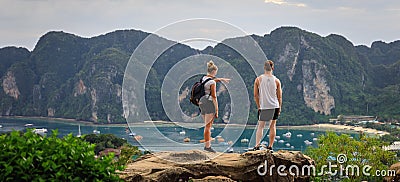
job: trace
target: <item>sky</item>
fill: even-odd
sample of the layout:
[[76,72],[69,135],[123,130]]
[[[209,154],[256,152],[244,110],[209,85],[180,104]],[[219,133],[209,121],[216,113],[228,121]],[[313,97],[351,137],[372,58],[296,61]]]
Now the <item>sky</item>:
[[[183,20],[200,18],[217,20],[228,24],[241,30],[247,34],[263,35],[268,34],[275,29],[284,26],[294,26],[324,36],[334,33],[344,36],[355,45],[363,45],[370,46],[373,41],[383,41],[388,43],[400,39],[400,1],[396,0],[283,0],[163,0],[71,0],[67,1],[59,0],[0,0],[0,47],[12,46],[25,47],[32,50],[41,36],[50,31],[63,31],[83,37],[91,37],[122,29],[134,29],[157,34],[164,27]],[[230,37],[229,33],[213,31],[203,31],[203,33],[218,34],[217,39],[222,39]],[[180,28],[173,31],[177,34],[186,34],[190,29]],[[201,44],[193,46],[201,49]],[[212,29],[211,23],[207,29]]]

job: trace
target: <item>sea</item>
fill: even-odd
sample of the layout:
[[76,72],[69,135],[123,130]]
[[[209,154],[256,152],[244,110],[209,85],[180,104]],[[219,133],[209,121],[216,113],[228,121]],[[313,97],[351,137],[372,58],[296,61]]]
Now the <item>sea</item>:
[[[193,149],[201,149],[205,146],[201,141],[203,137],[204,128],[200,126],[198,127],[192,127],[182,126],[178,124],[163,124],[145,123],[125,125],[97,125],[81,123],[47,119],[17,118],[0,118],[0,133],[9,132],[15,130],[27,130],[26,123],[31,125],[28,127],[40,129],[45,128],[48,132],[43,135],[50,135],[54,130],[58,130],[58,136],[61,137],[70,134],[77,136],[80,128],[81,135],[96,133],[99,134],[113,134],[118,137],[126,139],[130,144],[139,147],[142,151],[149,150],[154,152],[163,151],[181,151]],[[253,147],[255,143],[255,130],[256,126],[242,126],[214,125],[210,133],[214,139],[211,144],[216,151],[223,152],[229,152],[242,153]],[[293,129],[289,126],[282,129],[278,128],[276,140],[274,142],[274,150],[281,150],[300,151],[304,152],[309,147],[317,147],[318,140],[318,136],[325,134],[325,131],[308,129],[307,130]],[[269,131],[267,127],[264,131],[264,137],[261,144],[268,144]],[[353,137],[358,137],[358,134],[349,134]],[[288,133],[292,134],[289,138]]]

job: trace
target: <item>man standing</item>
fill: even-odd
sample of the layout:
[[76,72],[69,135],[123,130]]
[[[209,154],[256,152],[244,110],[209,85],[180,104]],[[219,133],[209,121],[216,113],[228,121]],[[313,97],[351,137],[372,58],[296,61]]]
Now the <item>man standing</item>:
[[256,144],[253,150],[259,150],[264,128],[267,121],[270,121],[270,125],[269,144],[267,148],[272,151],[272,149],[276,134],[276,121],[280,115],[282,103],[282,94],[281,83],[279,79],[273,75],[274,65],[273,61],[269,60],[264,63],[264,73],[256,78],[254,84],[254,97],[258,110],[258,122],[256,134]]

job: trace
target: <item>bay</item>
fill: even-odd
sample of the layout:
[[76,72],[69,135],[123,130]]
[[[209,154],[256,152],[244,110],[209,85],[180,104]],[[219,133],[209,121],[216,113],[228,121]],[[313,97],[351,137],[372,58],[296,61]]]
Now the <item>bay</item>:
[[[96,130],[103,134],[113,134],[118,137],[126,139],[131,145],[138,146],[141,150],[162,151],[180,151],[194,149],[202,149],[205,145],[199,141],[203,139],[203,127],[193,127],[189,128],[175,124],[161,124],[145,123],[130,125],[130,130],[126,130],[128,125],[97,125],[47,119],[17,118],[0,118],[0,133],[8,132],[14,130],[26,130],[25,124],[33,124],[32,128],[46,128],[48,131],[47,135],[51,134],[53,130],[57,129],[60,137],[71,134],[75,136],[78,135],[78,129],[80,125],[81,135],[91,134]],[[226,127],[223,125],[214,125],[212,132],[212,137],[217,139],[212,142],[212,147],[222,153],[231,147],[233,151],[241,153],[254,146],[255,142],[255,126],[248,126]],[[290,127],[283,129],[277,129],[277,137],[274,146],[274,150],[290,150],[303,151],[310,146],[316,147],[317,143],[316,138],[320,135],[325,133],[325,131],[320,131],[292,129]],[[162,137],[166,138],[171,141],[175,141],[176,145],[167,144],[159,138],[161,137],[155,133],[161,133]],[[137,136],[143,137],[139,142],[129,135],[130,131]],[[268,143],[267,129],[264,129],[265,135],[262,141],[266,144]],[[283,135],[288,132],[292,133],[290,139]],[[184,142],[184,138],[189,138],[191,142]],[[357,138],[358,134],[349,134]],[[308,146],[304,141],[309,141]],[[249,142],[245,142],[246,138]]]

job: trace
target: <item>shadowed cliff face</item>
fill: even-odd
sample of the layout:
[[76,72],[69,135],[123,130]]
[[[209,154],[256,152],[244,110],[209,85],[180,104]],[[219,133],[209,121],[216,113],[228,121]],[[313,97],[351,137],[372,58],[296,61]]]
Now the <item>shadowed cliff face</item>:
[[[232,154],[222,153],[217,154],[196,150],[192,150],[181,152],[162,152],[143,156],[135,161],[128,164],[126,169],[120,173],[120,177],[126,181],[187,181],[190,179],[194,181],[264,181],[295,182],[310,181],[309,175],[301,175],[301,169],[305,166],[310,166],[314,164],[313,160],[299,152],[280,151],[272,153],[268,151],[254,151],[241,154],[231,153]],[[290,175],[288,169],[291,167],[300,169],[299,175]],[[286,167],[280,173],[288,175],[278,175],[277,169],[280,165]],[[264,171],[266,166],[267,171]],[[308,172],[303,173],[308,174]]]

